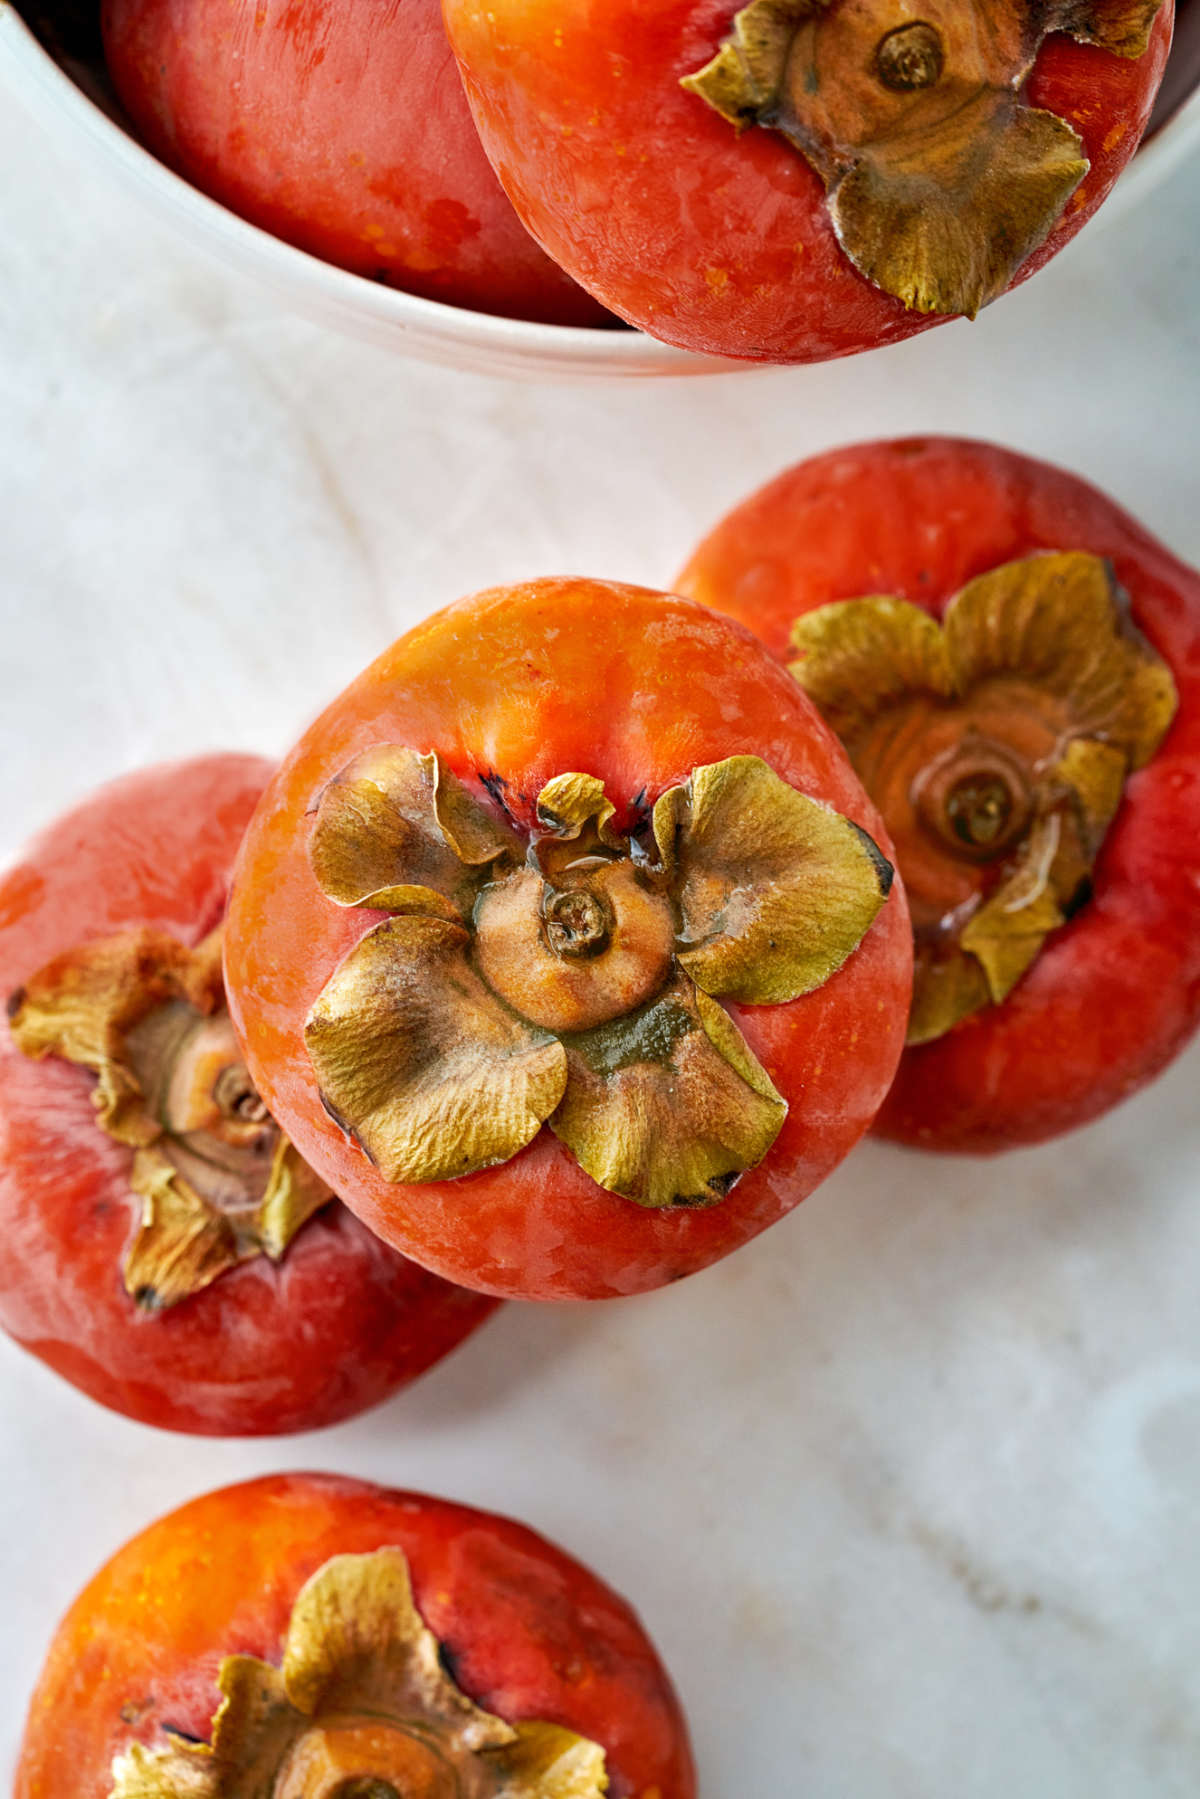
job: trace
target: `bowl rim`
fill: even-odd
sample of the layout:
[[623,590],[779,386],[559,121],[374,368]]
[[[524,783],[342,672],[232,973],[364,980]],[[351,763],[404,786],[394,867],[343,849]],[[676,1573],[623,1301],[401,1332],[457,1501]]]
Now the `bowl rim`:
[[[245,220],[166,166],[105,111],[45,48],[9,0],[0,0],[0,73],[30,110],[40,111],[30,94],[36,94],[69,128],[76,141],[104,149],[106,165],[132,185],[185,235],[199,237],[226,265],[269,286],[290,310],[318,317],[340,329],[453,366],[489,372],[588,378],[630,375],[679,376],[749,372],[769,365],[693,353],[664,343],[638,330],[556,325],[503,317],[415,296],[331,264]],[[1095,218],[1111,225],[1124,216],[1200,146],[1200,84],[1142,147]]]

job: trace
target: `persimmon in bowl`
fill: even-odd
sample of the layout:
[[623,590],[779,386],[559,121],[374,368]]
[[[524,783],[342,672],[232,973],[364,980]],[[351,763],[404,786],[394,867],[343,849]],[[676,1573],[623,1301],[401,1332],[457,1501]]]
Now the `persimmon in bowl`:
[[693,352],[803,364],[873,349],[954,317],[971,317],[1050,261],[1098,209],[1145,134],[1171,45],[1174,0],[929,0],[920,9],[888,0],[532,0],[444,0],[446,22],[483,144],[520,216],[556,260],[622,317]]

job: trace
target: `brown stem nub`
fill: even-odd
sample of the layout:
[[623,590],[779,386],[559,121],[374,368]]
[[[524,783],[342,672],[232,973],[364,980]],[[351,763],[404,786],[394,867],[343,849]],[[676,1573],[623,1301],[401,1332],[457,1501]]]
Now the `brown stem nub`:
[[876,65],[880,82],[890,91],[900,93],[913,92],[936,86],[942,76],[945,63],[945,53],[940,33],[931,25],[922,21],[897,27],[881,40],[876,56]]
[[272,1789],[273,1799],[459,1799],[464,1791],[457,1774],[458,1755],[452,1746],[441,1741],[440,1719],[416,1719],[412,1727],[398,1719],[364,1712],[315,1718],[294,1743],[278,1771]]
[[613,922],[610,909],[599,894],[581,888],[551,891],[543,902],[543,915],[546,938],[551,948],[557,955],[573,959],[588,958],[602,953],[609,943]]
[[941,843],[958,855],[974,861],[989,861],[1008,849],[1029,823],[1032,801],[1031,771],[1008,748],[969,731],[952,753],[919,772],[912,788],[919,815]]
[[226,1066],[218,1076],[213,1088],[214,1101],[223,1117],[244,1124],[263,1124],[269,1119],[268,1109],[254,1085],[244,1064],[238,1062]]
[[957,782],[946,799],[946,815],[950,827],[958,838],[972,850],[991,853],[1006,840],[1016,806],[1016,797],[1008,784],[998,775],[985,773],[981,775],[967,775]]

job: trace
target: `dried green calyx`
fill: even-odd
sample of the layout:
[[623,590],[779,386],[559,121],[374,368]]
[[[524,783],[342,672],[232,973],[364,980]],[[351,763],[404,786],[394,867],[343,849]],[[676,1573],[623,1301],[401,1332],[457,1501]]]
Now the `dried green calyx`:
[[948,604],[941,623],[908,602],[880,595],[824,606],[796,621],[794,674],[838,734],[890,829],[908,894],[915,932],[916,976],[909,1042],[930,1041],[982,1007],[1003,1002],[1052,934],[1087,900],[1093,866],[1122,797],[1127,776],[1153,756],[1173,719],[1178,699],[1170,670],[1129,621],[1128,605],[1107,562],[1076,552],[1039,555],[1002,566],[972,582]]
[[90,942],[57,958],[29,979],[10,1002],[11,1031],[18,1048],[33,1058],[55,1056],[88,1068],[98,1077],[93,1097],[99,1128],[134,1150],[129,1187],[141,1202],[141,1223],[124,1261],[126,1292],[146,1310],[162,1310],[199,1291],[235,1265],[262,1253],[277,1261],[306,1220],[332,1197],[273,1122],[242,1061],[225,1005],[219,929],[193,949],[165,933],[148,928]]
[[732,33],[708,65],[682,82],[739,130],[757,124],[780,132],[805,156],[825,185],[830,216],[842,248],[861,274],[913,310],[971,316],[1006,290],[1025,261],[1046,239],[1089,169],[1082,140],[1063,119],[1024,104],[1019,95],[1048,33],[1064,32],[1130,59],[1144,55],[1163,0],[927,0],[918,11],[900,0],[752,0],[734,19]]
[[472,1703],[447,1674],[439,1644],[415,1607],[406,1557],[397,1547],[368,1554],[336,1556],[316,1572],[297,1596],[285,1638],[281,1668],[245,1655],[229,1656],[221,1665],[218,1684],[224,1699],[214,1719],[211,1745],[171,1738],[159,1749],[135,1745],[115,1760],[109,1799],[603,1799],[609,1788],[603,1748],[559,1726],[538,1722],[509,1724]]
[[614,829],[615,808],[596,776],[565,772],[542,788],[532,833],[497,818],[432,756],[384,745],[359,757],[330,784],[320,800],[309,849],[314,874],[331,900],[393,913],[367,933],[331,978],[309,1014],[305,1038],[325,1105],[390,1181],[448,1180],[512,1158],[548,1124],[598,1184],[647,1207],[711,1204],[768,1152],[787,1107],[720,1001],[781,1004],[821,985],[856,949],[886,898],[893,871],[869,838],[849,821],[791,788],[758,758],[742,757],[695,770],[627,834]]

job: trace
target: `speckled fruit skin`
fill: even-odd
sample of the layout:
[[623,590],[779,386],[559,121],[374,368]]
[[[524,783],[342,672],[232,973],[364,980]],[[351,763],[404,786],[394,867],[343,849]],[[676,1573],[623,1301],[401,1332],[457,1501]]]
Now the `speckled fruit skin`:
[[1131,600],[1134,621],[1171,667],[1181,696],[1176,722],[1151,763],[1131,777],[1094,871],[1094,897],[1049,942],[1005,1003],[970,1016],[940,1040],[908,1050],[875,1128],[882,1135],[927,1148],[987,1153],[1051,1138],[1097,1117],[1145,1084],[1181,1050],[1200,1021],[1200,574],[1182,564],[1103,494],[1067,472],[983,443],[935,439],[870,444],[832,452],[793,468],[736,508],[696,550],[679,579],[681,590],[755,627],[773,654],[787,661],[792,620],[816,606],[869,593],[897,594],[938,616],[963,584],[1000,564],[1044,550],[1083,550],[1109,558]]
[[178,172],[249,221],[326,260],[426,298],[507,316],[568,325],[612,324],[610,317],[539,249],[518,221],[479,145],[442,25],[437,0],[186,0],[103,0],[102,19],[106,57],[118,92],[146,145]]
[[327,782],[361,750],[388,741],[438,754],[483,797],[480,777],[500,775],[512,814],[528,828],[537,794],[550,777],[572,770],[601,776],[626,825],[638,795],[650,802],[698,766],[742,753],[760,755],[786,780],[855,819],[889,850],[881,825],[837,743],[798,688],[747,632],[687,602],[628,586],[585,580],[549,580],[486,592],[437,614],[386,651],[310,728],[264,796],[239,857],[226,944],[231,1011],[262,1093],[300,1149],[374,1230],[445,1277],[503,1296],[549,1299],[597,1298],[649,1290],[708,1266],[790,1211],[831,1171],[864,1132],[888,1088],[900,1051],[912,976],[907,908],[898,884],[860,947],[824,987],[785,1006],[728,1008],[792,1109],[774,1146],[721,1203],[704,1210],[648,1211],[595,1185],[547,1128],[514,1160],[453,1182],[407,1186],[386,1181],[324,1111],[303,1040],[304,1019],[334,969],[381,915],[335,907],[317,888],[307,856],[310,814]]
[[[700,352],[772,362],[813,363],[901,340],[944,320],[911,312],[860,276],[840,249],[826,210],[822,181],[778,132],[754,127],[741,135],[679,81],[705,66],[728,34],[741,0],[444,0],[445,19],[484,147],[524,223],[557,261],[617,314],[669,343]],[[1148,54],[1133,62],[1060,35],[1046,40],[1026,89],[1028,103],[1060,115],[1083,137],[1092,170],[1045,243],[1021,268],[1019,281],[1036,272],[1069,241],[1102,202],[1144,133],[1170,47],[1174,0],[1166,0]]]
[[209,1740],[220,1660],[233,1651],[278,1664],[291,1607],[303,1583],[332,1556],[399,1546],[409,1561],[417,1607],[445,1650],[457,1684],[477,1703],[511,1723],[540,1720],[568,1728],[605,1748],[613,1799],[694,1799],[696,1784],[685,1721],[670,1682],[633,1610],[588,1570],[524,1525],[464,1506],[328,1475],[291,1473],[212,1492],[155,1523],[118,1553],[84,1590],[60,1626],[34,1693],[13,1799],[108,1799],[112,1759],[135,1742],[161,1747],[163,1726]]
[[[335,1423],[385,1399],[444,1356],[489,1314],[488,1301],[438,1280],[378,1241],[336,1200],[302,1228],[278,1266],[261,1257],[228,1271],[206,1289],[159,1315],[142,1314],[124,1291],[120,1271],[141,1205],[128,1186],[133,1151],[98,1128],[90,1099],[96,1082],[87,1070],[57,1059],[29,1060],[0,1023],[0,1326],[85,1394],[141,1422],[204,1435],[255,1435],[298,1431]],[[216,755],[139,772],[108,784],[38,837],[0,884],[0,993],[7,996],[53,956],[85,941],[148,924],[195,944],[221,921],[236,846],[274,765],[251,756]]]

